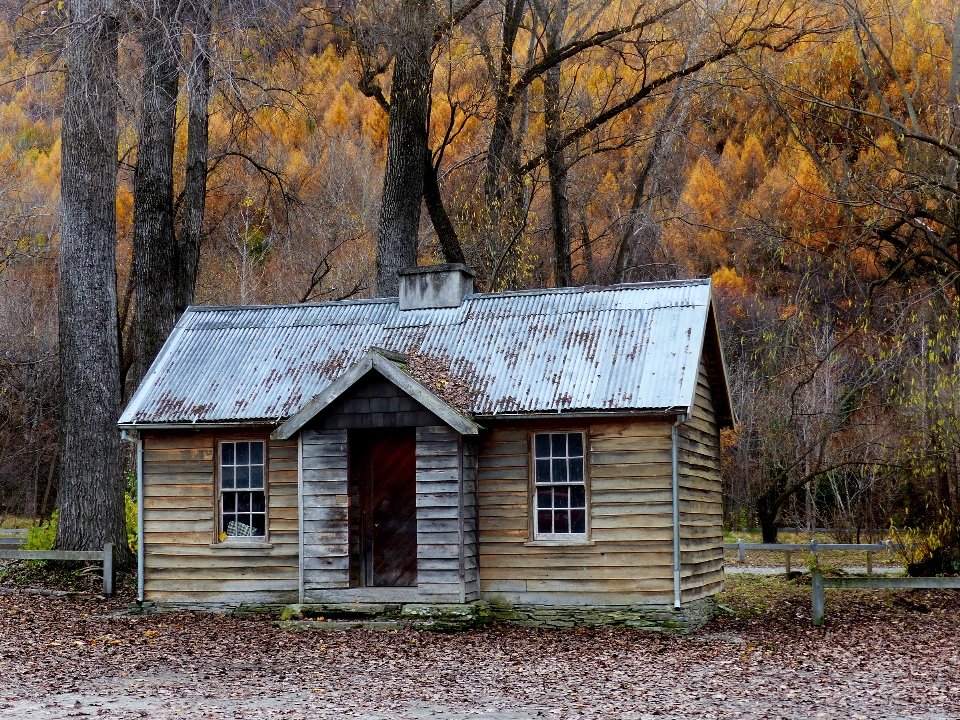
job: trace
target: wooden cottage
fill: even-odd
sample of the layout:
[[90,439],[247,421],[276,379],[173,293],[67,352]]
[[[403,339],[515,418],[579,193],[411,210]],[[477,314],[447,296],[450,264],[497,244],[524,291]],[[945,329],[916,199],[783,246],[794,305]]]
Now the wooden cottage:
[[140,600],[161,604],[338,603],[459,604],[485,600],[501,616],[535,623],[541,617],[589,623],[611,617],[697,624],[710,615],[710,598],[724,586],[718,432],[733,421],[709,280],[482,294],[473,293],[473,274],[462,265],[415,268],[401,274],[401,297],[274,307],[194,307],[185,312],[119,421],[125,435],[138,443]]

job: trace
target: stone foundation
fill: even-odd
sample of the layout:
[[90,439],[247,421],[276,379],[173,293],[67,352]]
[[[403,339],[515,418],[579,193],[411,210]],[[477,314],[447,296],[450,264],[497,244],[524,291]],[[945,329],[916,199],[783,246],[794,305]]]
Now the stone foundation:
[[612,606],[570,606],[515,604],[491,602],[490,607],[494,620],[531,627],[566,628],[594,626],[622,626],[646,630],[685,632],[690,632],[709,622],[716,615],[717,607],[714,598],[709,597],[687,603],[678,609],[671,606],[630,605]]
[[588,606],[513,604],[494,601],[459,604],[420,604],[340,603],[283,605],[271,604],[209,604],[147,603],[131,605],[130,612],[147,614],[182,611],[204,611],[242,616],[257,615],[279,616],[283,626],[291,629],[340,630],[354,627],[372,629],[410,629],[455,632],[478,628],[495,621],[531,627],[566,628],[597,626],[618,626],[657,631],[690,632],[709,622],[718,613],[715,598],[709,597],[687,603],[678,609],[671,606],[630,605],[610,606]]

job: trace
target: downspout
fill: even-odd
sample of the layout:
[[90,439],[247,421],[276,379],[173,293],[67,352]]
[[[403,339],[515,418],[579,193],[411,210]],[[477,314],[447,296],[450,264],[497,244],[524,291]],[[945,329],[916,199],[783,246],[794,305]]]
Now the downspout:
[[672,443],[672,508],[673,530],[673,568],[674,590],[674,607],[678,609],[681,607],[681,574],[680,551],[680,528],[679,495],[678,448],[678,427],[687,421],[686,414],[680,414],[672,427],[671,439]]
[[135,460],[135,467],[137,494],[137,603],[142,605],[144,598],[144,513],[143,486],[143,442],[142,437],[138,431],[125,428],[121,430],[121,439],[134,442],[136,447]]
[[137,557],[138,578],[137,593],[137,601],[142,604],[144,600],[144,561],[145,555],[144,522],[144,494],[143,471],[143,438],[138,434],[136,447],[137,479],[137,536],[138,540]]

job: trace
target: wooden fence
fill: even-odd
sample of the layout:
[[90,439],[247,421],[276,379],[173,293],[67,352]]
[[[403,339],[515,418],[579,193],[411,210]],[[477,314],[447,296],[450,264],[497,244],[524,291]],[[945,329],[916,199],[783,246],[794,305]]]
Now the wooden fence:
[[114,595],[115,589],[115,552],[113,543],[106,543],[102,551],[74,551],[46,550],[38,551],[0,548],[0,559],[41,561],[46,560],[100,562],[103,567],[103,594],[108,597]]
[[737,550],[739,563],[746,563],[746,552],[751,551],[781,551],[785,553],[785,569],[788,576],[791,571],[791,551],[806,551],[811,553],[816,557],[819,552],[830,551],[864,551],[866,555],[867,574],[872,576],[872,565],[873,553],[883,551],[892,552],[892,546],[889,541],[872,544],[820,543],[815,539],[806,544],[754,543],[746,543],[740,538],[736,544],[724,544],[724,550]]
[[875,577],[861,578],[853,577],[831,578],[824,578],[822,572],[818,567],[811,571],[812,590],[812,619],[815,626],[824,625],[824,589],[842,589],[846,588],[869,589],[960,589],[960,577]]
[[29,530],[21,528],[2,528],[0,531],[0,549],[11,548],[18,548],[25,543]]

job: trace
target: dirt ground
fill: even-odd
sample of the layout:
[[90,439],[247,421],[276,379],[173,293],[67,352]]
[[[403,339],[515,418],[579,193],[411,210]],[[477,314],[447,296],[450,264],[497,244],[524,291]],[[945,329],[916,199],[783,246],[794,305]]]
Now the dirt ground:
[[960,593],[910,591],[827,591],[827,627],[811,627],[809,586],[775,577],[740,576],[728,578],[728,591],[720,599],[734,611],[688,637],[619,629],[550,631],[501,626],[455,635],[420,632],[290,632],[277,629],[268,618],[238,618],[199,613],[129,616],[122,599],[107,601],[91,596],[48,597],[0,592],[0,718],[244,718],[486,719],[521,720],[540,718],[960,718]]

